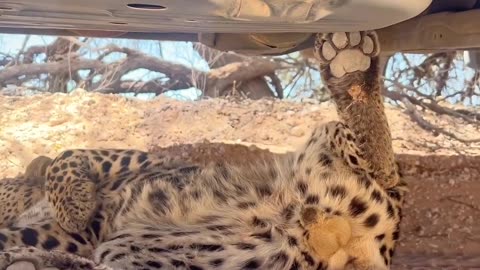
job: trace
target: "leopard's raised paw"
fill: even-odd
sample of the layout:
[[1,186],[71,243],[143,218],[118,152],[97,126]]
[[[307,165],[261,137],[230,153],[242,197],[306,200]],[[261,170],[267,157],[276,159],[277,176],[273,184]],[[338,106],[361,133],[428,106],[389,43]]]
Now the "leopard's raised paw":
[[317,58],[321,63],[328,66],[332,75],[335,77],[339,78],[349,73],[357,71],[365,71],[371,66],[371,58],[378,56],[380,49],[378,38],[375,32],[371,31],[365,32],[342,32],[323,34],[318,34],[316,38],[314,51]]

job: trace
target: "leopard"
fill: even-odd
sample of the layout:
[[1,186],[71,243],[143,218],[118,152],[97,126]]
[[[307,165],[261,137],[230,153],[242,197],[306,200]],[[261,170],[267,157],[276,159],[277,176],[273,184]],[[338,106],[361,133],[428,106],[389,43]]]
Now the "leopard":
[[336,104],[341,121],[330,121],[315,128],[305,143],[295,152],[251,165],[217,162],[201,166],[177,157],[131,149],[67,149],[53,159],[41,157],[33,161],[23,176],[2,181],[0,187],[1,216],[0,231],[0,270],[79,269],[188,269],[192,270],[213,269],[334,270],[338,269],[381,270],[390,268],[399,236],[403,204],[407,189],[400,177],[394,159],[390,133],[383,106],[378,69],[379,42],[375,31],[317,34],[315,48],[323,78]]

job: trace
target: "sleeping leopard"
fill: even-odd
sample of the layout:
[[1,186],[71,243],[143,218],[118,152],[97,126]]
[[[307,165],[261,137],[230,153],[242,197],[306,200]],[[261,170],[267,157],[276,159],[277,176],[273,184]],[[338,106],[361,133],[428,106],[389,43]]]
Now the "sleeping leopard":
[[303,146],[296,152],[276,158],[274,162],[259,162],[256,166],[220,163],[199,166],[174,157],[134,150],[104,149],[87,149],[66,150],[54,159],[39,156],[23,177],[2,180],[0,191],[0,270],[75,269],[188,269],[192,270],[211,269],[270,269],[274,270],[319,269],[389,269],[400,232],[401,211],[406,189],[396,170],[388,125],[384,112],[377,71],[379,47],[376,33],[368,32],[318,34],[315,48],[322,70],[322,77],[331,92],[342,122],[330,122],[316,128]]

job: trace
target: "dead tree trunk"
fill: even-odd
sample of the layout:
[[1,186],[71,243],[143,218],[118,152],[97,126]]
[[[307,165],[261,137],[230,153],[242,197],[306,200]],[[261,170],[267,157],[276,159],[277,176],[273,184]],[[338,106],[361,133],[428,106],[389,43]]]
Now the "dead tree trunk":
[[[270,77],[274,85],[277,98],[283,98],[283,90],[280,83],[273,70],[270,74],[265,75],[261,74],[257,77],[242,81],[237,81],[230,85],[222,89],[217,88],[209,89],[204,93],[205,96],[214,97],[230,95],[235,93],[235,92],[251,99],[259,99],[265,97],[275,97],[275,96],[266,80],[266,76]],[[238,62],[243,62],[251,58],[246,57],[235,53],[228,53],[215,50],[207,47],[201,44],[197,44],[193,47],[208,64],[210,68],[214,69]],[[269,61],[258,57],[255,57],[252,61]]]

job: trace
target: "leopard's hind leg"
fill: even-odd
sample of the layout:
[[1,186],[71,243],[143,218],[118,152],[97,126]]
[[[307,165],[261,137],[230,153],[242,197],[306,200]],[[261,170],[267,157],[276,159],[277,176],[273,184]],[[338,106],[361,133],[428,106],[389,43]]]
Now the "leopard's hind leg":
[[[395,243],[398,238],[403,198],[406,190],[404,183],[400,181],[394,157],[391,135],[384,108],[380,75],[378,68],[380,46],[375,32],[367,31],[368,32],[319,34],[316,39],[315,52],[321,64],[322,77],[337,107],[339,117],[353,133],[353,140],[359,151],[360,159],[349,160],[342,147],[340,155],[344,157],[345,163],[355,172],[365,172],[358,175],[375,181],[384,188],[389,196],[387,214],[395,223],[395,228],[384,228],[390,231],[385,238],[379,253],[377,240],[368,241],[362,238],[350,239],[345,248],[354,260],[355,269],[383,269],[381,259],[383,258],[385,267],[390,265]],[[380,254],[376,261],[370,254]],[[359,160],[365,161],[364,165],[359,164]],[[333,234],[338,229],[333,228]]]
[[321,64],[322,76],[324,82],[331,93],[332,98],[336,105],[340,119],[349,126],[356,136],[358,145],[362,152],[362,157],[370,163],[371,175],[379,184],[386,188],[395,187],[399,182],[399,178],[393,152],[391,135],[383,103],[382,89],[378,64],[380,47],[376,33],[372,31],[367,32],[333,33],[316,35],[315,53]]

